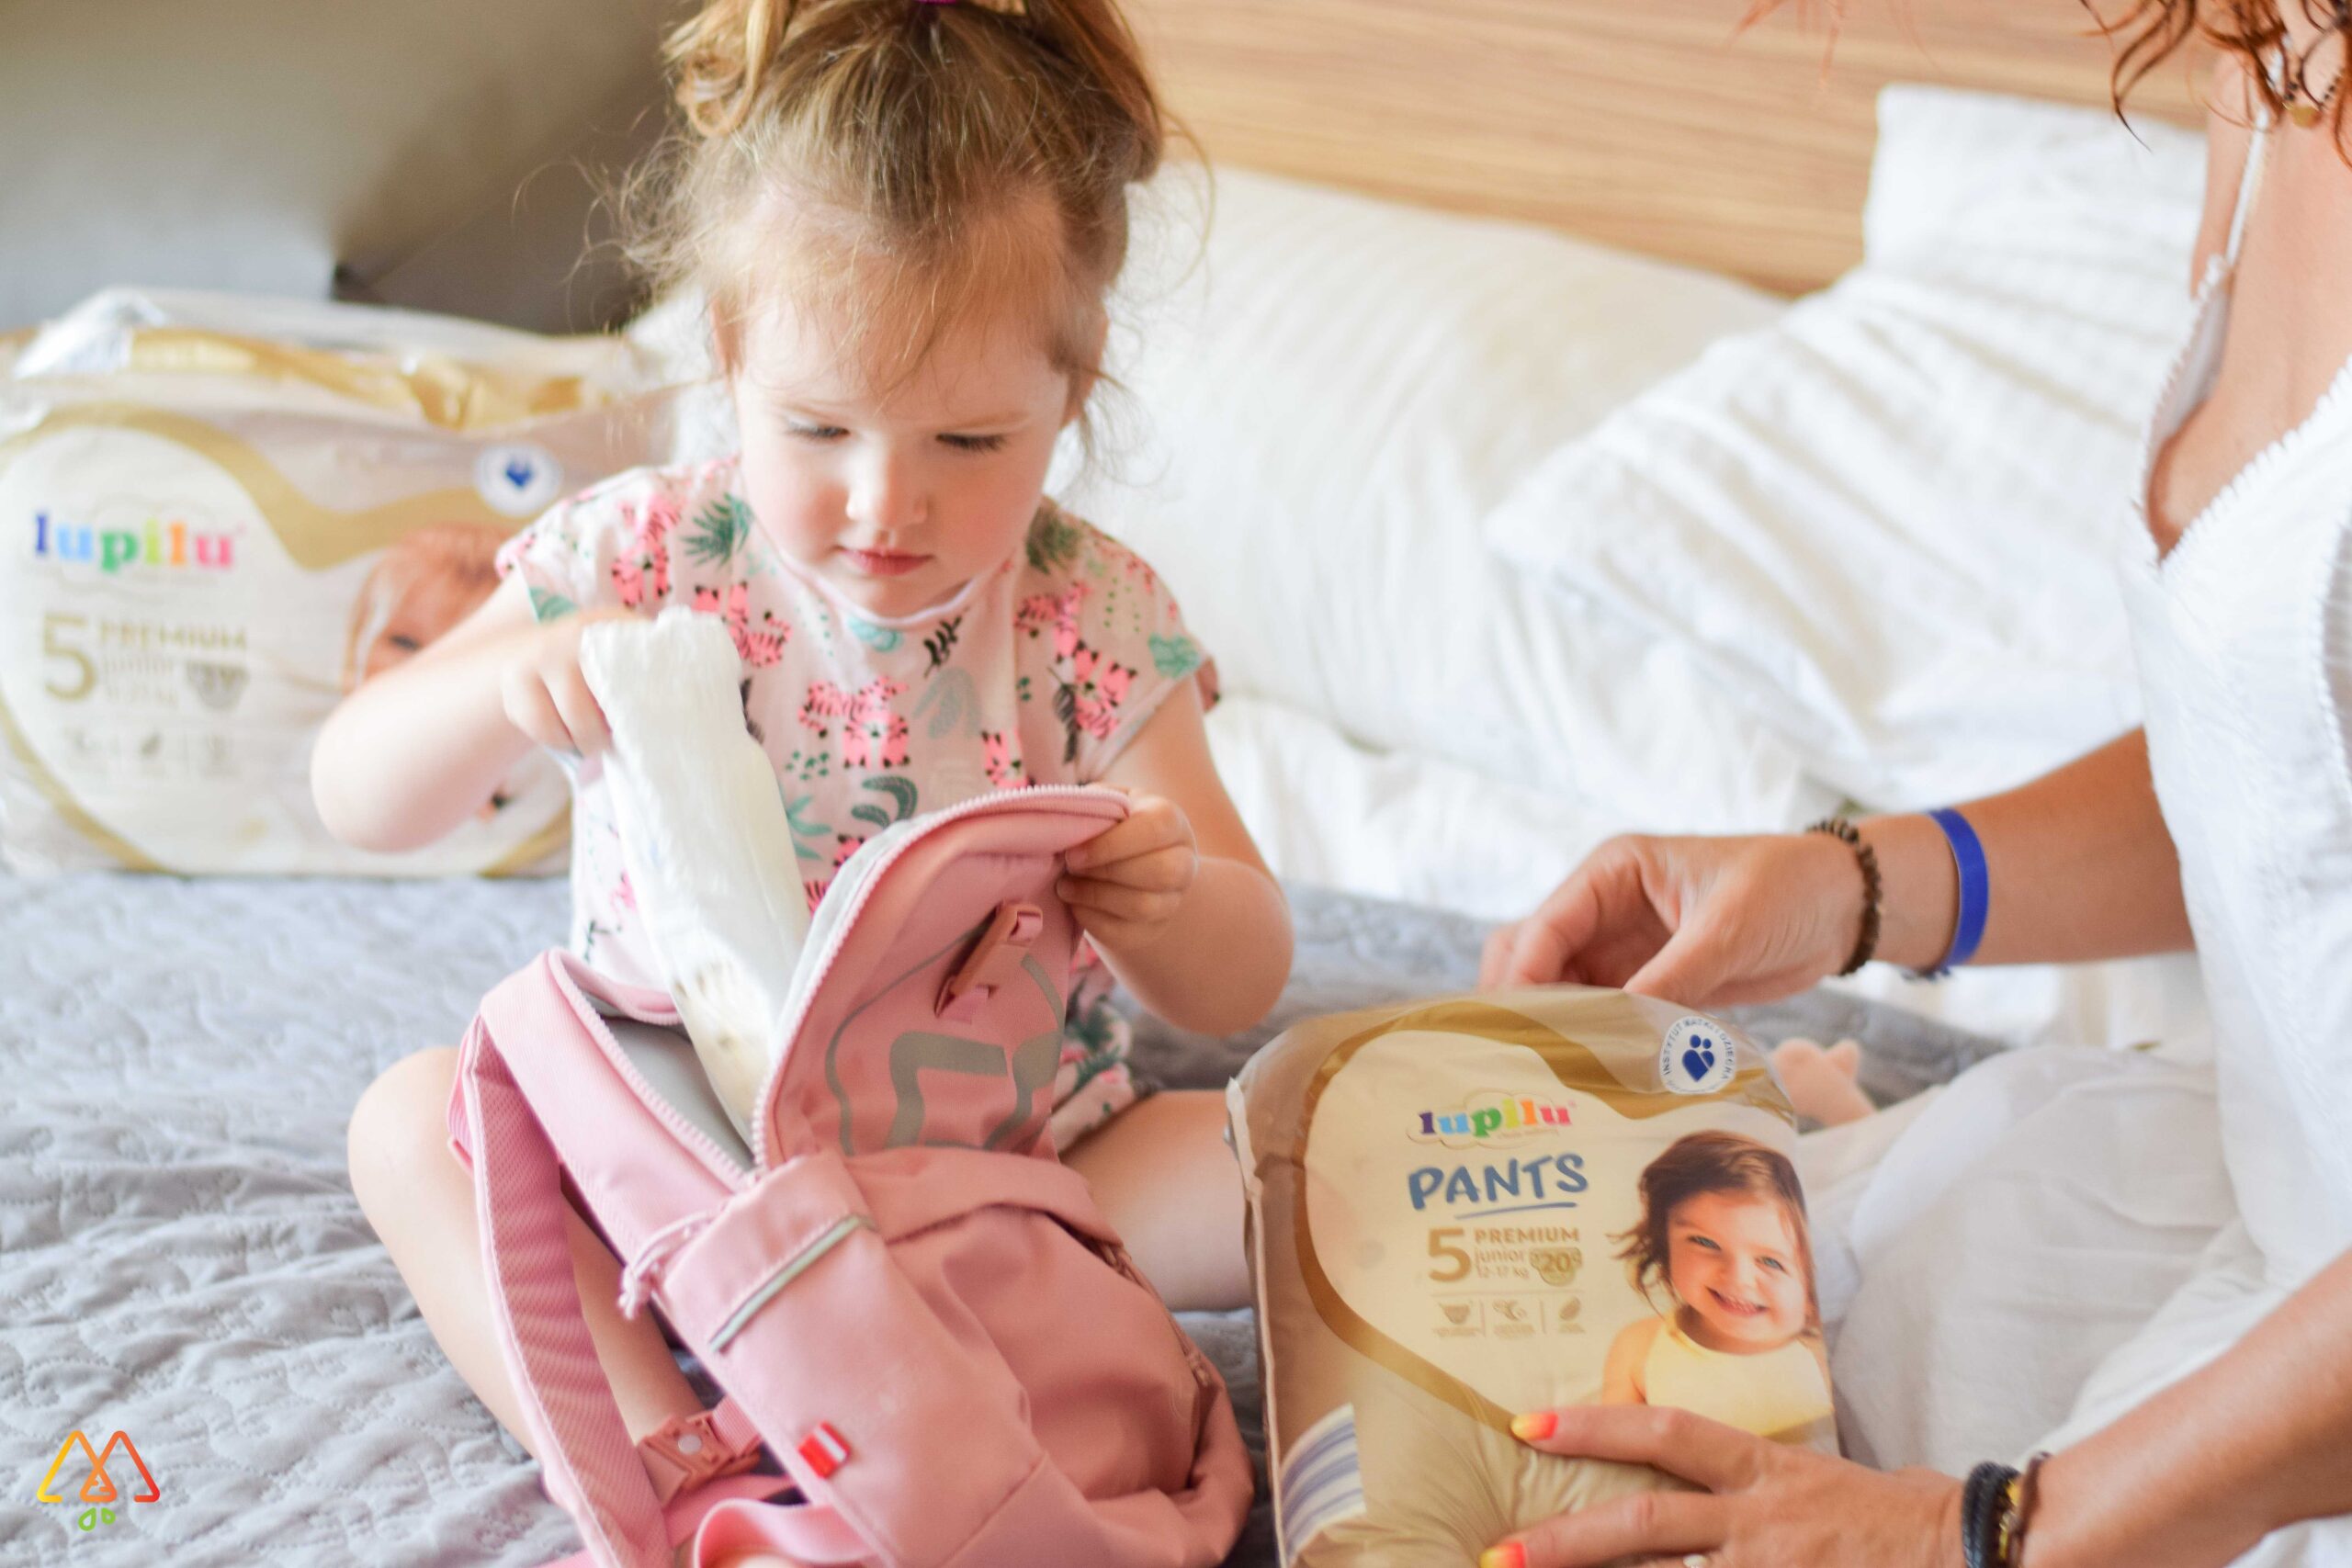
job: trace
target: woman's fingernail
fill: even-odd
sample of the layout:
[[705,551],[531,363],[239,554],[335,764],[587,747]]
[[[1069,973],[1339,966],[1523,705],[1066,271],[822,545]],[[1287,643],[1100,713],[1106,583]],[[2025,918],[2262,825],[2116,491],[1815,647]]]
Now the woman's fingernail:
[[1538,1441],[1550,1438],[1557,1428],[1557,1416],[1554,1412],[1545,1411],[1521,1415],[1514,1417],[1510,1424],[1513,1434],[1522,1440]]
[[1519,1542],[1508,1542],[1487,1550],[1479,1558],[1479,1568],[1526,1568],[1526,1556],[1524,1547]]

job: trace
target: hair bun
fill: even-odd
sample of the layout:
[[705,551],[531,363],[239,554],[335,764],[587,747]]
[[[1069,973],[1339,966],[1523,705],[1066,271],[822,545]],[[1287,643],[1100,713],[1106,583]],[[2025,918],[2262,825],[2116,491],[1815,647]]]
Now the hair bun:
[[712,0],[673,30],[664,43],[664,56],[676,73],[675,98],[695,131],[707,138],[729,135],[744,122],[757,100],[767,66],[779,52],[795,19],[817,6],[797,0]]

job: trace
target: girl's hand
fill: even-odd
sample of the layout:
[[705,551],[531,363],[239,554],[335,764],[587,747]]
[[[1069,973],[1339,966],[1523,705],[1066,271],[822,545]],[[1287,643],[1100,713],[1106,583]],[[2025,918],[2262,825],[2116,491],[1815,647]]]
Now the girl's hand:
[[1572,1407],[1520,1417],[1513,1425],[1529,1446],[1547,1453],[1646,1464],[1700,1485],[1699,1493],[1641,1493],[1557,1517],[1497,1544],[1482,1556],[1480,1568],[1593,1568],[1620,1562],[1670,1564],[1702,1557],[1707,1568],[1961,1568],[1960,1482],[1924,1469],[1885,1474],[1837,1458],[1787,1446],[1671,1407],[1644,1406]]
[[1057,895],[1070,905],[1081,929],[1107,952],[1130,953],[1145,948],[1165,932],[1198,874],[1200,861],[1191,824],[1181,807],[1165,796],[1137,795],[1126,819],[1065,854],[1066,874],[1057,885]]
[[1484,988],[1565,981],[1620,987],[1698,1007],[1775,999],[1800,991],[1845,966],[1858,940],[1865,893],[1852,849],[1825,833],[1740,838],[1620,838],[1600,846],[1532,916],[1492,932],[1485,950],[1480,984]]
[[601,621],[632,616],[636,613],[626,608],[607,607],[570,615],[538,626],[501,671],[501,692],[505,716],[516,728],[540,746],[573,752],[583,758],[594,756],[610,745],[610,730],[580,668],[580,644],[586,628]]

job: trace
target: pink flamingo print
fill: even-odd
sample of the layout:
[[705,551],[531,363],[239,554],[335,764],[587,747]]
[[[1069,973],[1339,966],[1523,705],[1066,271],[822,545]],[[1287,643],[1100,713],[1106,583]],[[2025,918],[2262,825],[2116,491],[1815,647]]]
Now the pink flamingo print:
[[641,508],[629,502],[621,503],[621,516],[632,537],[629,551],[615,558],[610,571],[622,604],[634,608],[650,599],[657,602],[666,598],[670,589],[669,535],[675,529],[680,514],[677,501],[664,493],[650,497]]
[[776,664],[792,630],[788,623],[777,621],[771,611],[763,609],[758,630],[750,626],[748,601],[749,584],[739,581],[729,586],[723,599],[714,588],[696,587],[692,606],[698,612],[721,615],[734,639],[743,661],[755,670]]
[[842,758],[845,766],[896,768],[907,764],[909,722],[889,708],[889,700],[907,690],[902,683],[880,676],[853,694],[822,681],[812,682],[799,715],[804,726],[821,738],[830,733],[830,721],[842,720]]
[[1056,657],[1066,660],[1080,646],[1079,612],[1092,585],[1080,581],[1059,593],[1031,595],[1016,609],[1016,627],[1033,634],[1049,627],[1053,630]]

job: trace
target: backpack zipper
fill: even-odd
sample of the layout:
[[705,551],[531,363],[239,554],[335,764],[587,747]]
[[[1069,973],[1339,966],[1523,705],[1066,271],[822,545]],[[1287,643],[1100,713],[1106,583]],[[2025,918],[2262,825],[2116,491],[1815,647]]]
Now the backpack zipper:
[[[732,1194],[746,1190],[751,1183],[740,1162],[675,1109],[639,1073],[610,1031],[603,1015],[567,969],[560,972],[564,988],[587,1009],[592,1029],[607,1061],[615,1066],[640,1100],[684,1143],[707,1154],[706,1165],[715,1167]],[[623,1007],[621,1012],[636,1022],[660,1024],[661,1020],[643,1018]],[[605,1001],[618,1007],[609,997]]]

